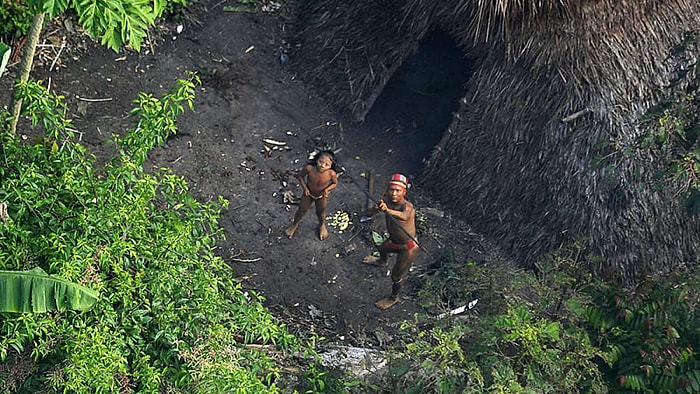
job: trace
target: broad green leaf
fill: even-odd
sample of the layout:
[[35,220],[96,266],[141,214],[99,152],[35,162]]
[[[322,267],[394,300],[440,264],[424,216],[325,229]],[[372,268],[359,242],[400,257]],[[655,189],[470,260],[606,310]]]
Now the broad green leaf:
[[543,330],[543,333],[550,338],[555,340],[559,340],[560,335],[559,337],[560,332],[559,327],[559,323],[557,322],[553,322],[546,325]]
[[573,298],[566,301],[566,304],[571,311],[580,316],[585,316],[586,312],[586,309],[581,302],[581,301]]
[[43,11],[48,13],[51,19],[64,12],[68,8],[69,2],[68,0],[48,0],[34,1],[30,0],[30,4],[39,8],[43,9]]
[[120,1],[112,0],[99,1],[95,0],[78,0],[75,4],[75,9],[78,15],[80,25],[94,37],[101,37],[102,44],[117,52],[124,43],[138,51],[147,35],[148,28],[154,24],[155,20],[162,12],[163,4],[152,5],[152,0],[124,0]]
[[168,3],[166,0],[154,0],[154,4],[153,4],[155,16],[160,17],[163,13]]
[[0,77],[1,77],[9,60],[11,53],[11,47],[1,42],[0,43]]
[[388,235],[386,234],[381,234],[375,231],[372,231],[372,239],[375,245],[378,246],[382,244],[387,238],[388,240]]
[[105,7],[101,9],[95,1],[87,0],[81,0],[75,3],[75,9],[78,15],[80,25],[91,35],[97,37],[102,35],[105,29],[104,20],[110,20],[109,16],[111,12],[109,8]]
[[38,266],[28,271],[0,271],[0,312],[33,312],[37,313],[56,310],[64,310],[68,309],[82,311],[90,309],[98,299],[99,293],[86,287],[66,280],[56,276],[50,276]]

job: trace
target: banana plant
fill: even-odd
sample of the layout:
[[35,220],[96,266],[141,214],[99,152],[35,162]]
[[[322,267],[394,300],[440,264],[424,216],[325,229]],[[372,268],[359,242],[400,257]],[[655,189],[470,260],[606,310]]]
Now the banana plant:
[[15,313],[26,312],[40,313],[50,311],[72,309],[70,310],[87,311],[95,304],[99,297],[99,292],[76,283],[71,282],[57,276],[50,276],[39,266],[27,271],[0,271],[0,312],[11,312]]
[[1,77],[9,60],[11,53],[11,47],[1,42],[0,43],[0,77]]

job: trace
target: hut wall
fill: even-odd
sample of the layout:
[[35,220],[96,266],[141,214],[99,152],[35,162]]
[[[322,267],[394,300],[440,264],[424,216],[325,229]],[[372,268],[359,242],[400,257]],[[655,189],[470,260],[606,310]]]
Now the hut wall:
[[292,57],[293,61],[304,66],[298,67],[301,79],[311,82],[329,101],[334,107],[347,113],[353,119],[362,121],[388,81],[406,57],[415,51],[426,33],[430,30],[432,7],[415,9],[418,14],[406,20],[402,10],[407,2],[399,0],[376,1],[372,0],[361,0],[350,2],[331,0],[302,0],[297,5],[297,17],[293,33],[297,40],[298,47]]
[[[547,10],[546,20],[526,20],[504,15],[502,22],[513,24],[480,36],[466,25],[462,37],[474,37],[484,43],[493,42],[485,61],[471,79],[462,107],[426,167],[424,183],[430,187],[448,189],[447,202],[478,229],[492,236],[521,261],[530,262],[573,238],[586,237],[604,259],[591,268],[595,271],[633,280],[639,275],[667,271],[680,262],[696,262],[700,223],[682,211],[671,190],[663,188],[653,174],[660,170],[654,157],[642,151],[629,151],[639,134],[636,124],[641,114],[662,96],[675,66],[668,58],[669,51],[682,40],[684,31],[700,28],[700,2],[666,1],[625,2],[624,7],[604,1],[588,1],[571,8]],[[474,8],[466,10],[472,21],[481,11]]]
[[591,269],[633,280],[642,273],[667,271],[680,262],[696,262],[700,223],[679,208],[673,190],[661,187],[655,176],[660,162],[648,152],[634,150],[638,118],[663,96],[677,65],[667,54],[682,40],[685,31],[700,29],[700,2],[683,0],[646,0],[624,1],[598,0],[565,1],[559,0],[478,2],[463,0],[356,1],[304,0],[298,3],[299,17],[295,32],[300,47],[292,56],[300,65],[301,78],[314,84],[330,102],[361,121],[391,76],[431,28],[440,28],[450,33],[477,65],[460,108],[426,166],[422,184],[439,192],[442,202],[521,261],[529,264],[563,243],[581,237],[591,240],[595,252],[604,258]]

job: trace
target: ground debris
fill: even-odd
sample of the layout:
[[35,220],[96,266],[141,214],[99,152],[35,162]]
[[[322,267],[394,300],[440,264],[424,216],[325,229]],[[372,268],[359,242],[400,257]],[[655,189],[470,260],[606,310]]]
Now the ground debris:
[[393,336],[385,332],[385,331],[380,328],[379,328],[374,331],[374,334],[379,343],[380,347],[382,347],[393,339]]
[[285,191],[283,194],[283,203],[285,204],[298,205],[300,200],[292,191]]
[[383,352],[372,349],[357,347],[335,346],[323,350],[319,353],[323,365],[329,368],[339,368],[343,370],[346,375],[360,377],[380,371],[388,365],[388,358]]
[[323,312],[315,306],[312,304],[311,303],[308,307],[309,311],[309,315],[310,315],[312,319],[316,319],[321,317],[323,316]]

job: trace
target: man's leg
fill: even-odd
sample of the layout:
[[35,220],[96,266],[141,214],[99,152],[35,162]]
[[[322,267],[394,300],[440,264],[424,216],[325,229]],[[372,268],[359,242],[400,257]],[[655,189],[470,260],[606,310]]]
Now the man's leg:
[[319,223],[318,227],[319,231],[319,236],[320,240],[325,240],[328,236],[328,232],[325,223],[326,209],[328,201],[328,197],[323,197],[315,201],[316,213]]
[[285,232],[288,238],[292,238],[296,231],[298,227],[299,222],[302,218],[307,212],[310,207],[312,201],[310,197],[305,195],[302,195],[300,203],[298,208],[293,219],[292,225],[288,228]]
[[379,308],[383,310],[390,308],[399,301],[399,295],[404,283],[404,276],[414,261],[418,253],[418,247],[411,248],[413,249],[399,251],[396,262],[392,270],[391,276],[392,282],[392,294],[388,297],[381,299],[374,304]]
[[392,250],[388,248],[383,244],[378,247],[378,251],[381,257],[377,257],[373,255],[368,255],[363,258],[363,263],[374,266],[383,267],[387,265],[388,255]]

